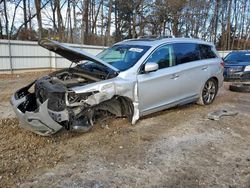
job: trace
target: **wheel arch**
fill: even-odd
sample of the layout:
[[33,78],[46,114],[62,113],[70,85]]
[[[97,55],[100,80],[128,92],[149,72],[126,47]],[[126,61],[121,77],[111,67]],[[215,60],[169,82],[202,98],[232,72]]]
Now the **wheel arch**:
[[101,102],[101,103],[96,106],[95,105],[95,110],[104,110],[108,111],[118,117],[127,117],[130,122],[132,122],[132,120],[134,113],[134,108],[133,101],[129,98],[125,96],[115,95],[110,99],[106,101]]

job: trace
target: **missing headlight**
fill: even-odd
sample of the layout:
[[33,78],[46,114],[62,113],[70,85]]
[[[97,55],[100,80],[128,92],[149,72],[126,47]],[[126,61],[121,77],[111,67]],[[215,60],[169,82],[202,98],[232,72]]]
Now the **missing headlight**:
[[83,100],[85,100],[90,96],[94,94],[100,92],[98,91],[90,92],[82,93],[78,94],[73,91],[69,92],[68,91],[68,95],[67,97],[69,104],[71,104],[82,101]]

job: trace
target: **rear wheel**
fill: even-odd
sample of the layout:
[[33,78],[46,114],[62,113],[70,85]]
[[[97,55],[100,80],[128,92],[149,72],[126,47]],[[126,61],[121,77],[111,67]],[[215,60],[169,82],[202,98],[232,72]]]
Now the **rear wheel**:
[[204,105],[208,105],[212,103],[214,100],[218,91],[218,85],[217,81],[213,78],[212,78],[208,80],[207,81],[205,84],[201,93],[200,100],[199,98],[198,104]]

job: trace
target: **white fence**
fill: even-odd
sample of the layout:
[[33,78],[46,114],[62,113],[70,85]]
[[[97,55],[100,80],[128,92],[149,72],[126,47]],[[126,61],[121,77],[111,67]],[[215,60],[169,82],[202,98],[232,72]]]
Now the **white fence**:
[[[38,69],[46,69],[61,68],[68,67],[71,62],[62,57],[41,47],[35,42],[26,41],[6,40],[0,40],[0,71],[13,71],[17,70]],[[78,48],[95,55],[107,47],[101,46],[84,45],[74,44],[66,44],[72,47]],[[219,51],[220,57],[224,57],[231,51]]]
[[223,58],[232,51],[218,51],[219,55]]
[[[0,40],[0,71],[25,70],[23,69],[42,69],[61,68],[70,66],[70,61],[67,60],[56,54],[55,53],[43,48],[44,47],[39,46],[37,42],[24,41],[8,40]],[[99,46],[86,45],[72,44],[66,44],[72,47],[78,48],[83,50],[94,55],[95,55],[107,47]]]

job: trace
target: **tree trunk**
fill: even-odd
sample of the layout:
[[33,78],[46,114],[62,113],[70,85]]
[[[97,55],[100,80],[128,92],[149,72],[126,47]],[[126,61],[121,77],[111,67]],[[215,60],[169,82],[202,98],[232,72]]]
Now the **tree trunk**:
[[235,5],[234,10],[234,14],[235,24],[233,38],[231,47],[232,51],[234,48],[235,38],[238,25],[238,15],[237,6],[237,2],[238,1],[234,0],[234,7]]
[[23,14],[24,20],[25,25],[24,25],[26,32],[28,28],[27,21],[27,11],[26,0],[23,0],[23,12],[24,16]]
[[3,0],[4,5],[4,9],[5,21],[5,25],[6,35],[9,39],[9,26],[8,28],[9,24],[8,16],[7,12],[7,8],[6,4],[7,0]]
[[59,33],[56,22],[56,3],[54,1],[50,1],[50,4],[52,12],[53,28],[54,33],[57,33],[55,32]]
[[178,29],[179,21],[178,18],[179,20],[177,13],[178,15],[178,12],[174,12],[173,19],[173,35],[177,37],[179,36]]
[[226,48],[228,50],[230,50],[231,38],[231,12],[232,4],[232,0],[229,0],[228,10],[227,21],[227,32],[226,34],[227,38],[226,45],[227,43]]
[[70,8],[71,10],[70,4],[70,0],[68,0],[68,6],[67,10],[68,18],[68,25],[67,25],[69,33],[68,40],[71,44],[73,41],[73,34],[72,27],[71,16],[71,12]]
[[137,11],[135,10],[134,14],[132,16],[132,38],[136,38],[137,35],[136,30],[136,23]]
[[[248,5],[247,0],[245,0],[244,5],[245,5],[243,9],[243,13],[242,18],[243,16],[242,20],[242,24],[241,22],[242,26],[241,35],[241,39],[243,39],[244,32],[245,18],[245,16],[246,18],[245,13],[247,9],[246,10],[247,6],[247,3]],[[242,43],[241,48],[244,48],[244,43]]]
[[106,32],[105,37],[106,35],[106,40],[105,45],[110,45],[110,37],[111,23],[111,19],[112,7],[113,3],[112,0],[109,0],[109,9],[108,16],[107,25]]
[[3,30],[2,21],[0,17],[0,39],[4,38],[3,37]]
[[35,0],[35,4],[37,15],[38,29],[39,35],[39,39],[43,38],[42,37],[42,25],[41,10],[41,0]]
[[248,31],[248,33],[246,39],[244,43],[244,45],[243,49],[246,50],[248,49],[246,49],[247,47],[247,43],[248,45],[250,35]]
[[93,21],[92,28],[92,32],[93,34],[95,30],[96,32],[96,26],[97,20],[100,10],[101,7],[103,3],[103,0],[101,0],[98,6],[98,8]]
[[89,17],[89,2],[91,1],[87,0],[84,0],[84,13],[83,17],[85,29],[84,36],[84,43],[88,42],[87,41],[89,29],[89,19],[88,21]]
[[14,13],[12,18],[12,22],[10,30],[9,34],[10,32],[10,38],[11,38],[14,26],[15,19],[17,10],[18,7],[21,2],[21,0],[15,5]]
[[216,0],[215,9],[215,18],[214,33],[214,43],[216,46],[217,38],[217,34],[218,26],[219,10],[220,0]]
[[144,34],[144,29],[145,25],[143,17],[144,10],[143,3],[141,4],[140,17],[139,32],[139,36],[143,36]]
[[104,3],[102,3],[101,14],[101,34],[102,38],[104,34],[104,28],[103,30],[104,24]]
[[76,37],[77,24],[76,15],[76,3],[74,0],[73,5],[73,19],[74,23],[73,28],[73,43],[78,41],[76,40],[78,39],[75,39],[79,37]]
[[[28,0],[28,12],[29,16],[28,14],[28,19],[31,20],[31,5],[30,7],[31,3],[30,0]],[[29,29],[31,33],[32,30],[32,23],[30,20],[29,25]]]
[[60,0],[55,0],[55,5],[57,14],[58,30],[59,40],[62,41],[64,40],[64,35],[63,22],[61,13]]
[[226,35],[227,37],[226,32],[226,27],[224,21],[225,23],[225,13],[223,12],[226,12],[225,7],[226,6],[222,4],[223,8],[222,6],[221,15],[221,44],[222,50],[226,50],[226,40],[227,42]]

